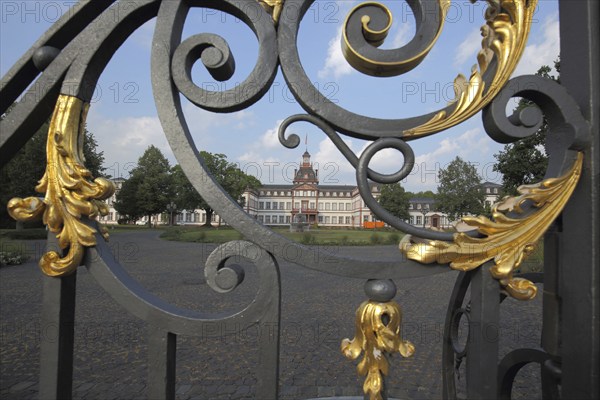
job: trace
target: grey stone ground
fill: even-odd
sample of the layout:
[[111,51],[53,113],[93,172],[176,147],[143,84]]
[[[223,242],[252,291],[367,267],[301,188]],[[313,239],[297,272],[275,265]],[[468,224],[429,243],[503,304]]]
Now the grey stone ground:
[[[340,339],[354,336],[354,311],[364,299],[363,281],[317,273],[289,263],[282,263],[282,324],[280,382],[280,398],[287,399],[359,395],[363,381],[356,376],[355,363],[347,360],[339,353]],[[143,322],[129,315],[100,288],[84,267],[78,273],[74,385],[74,399],[127,399],[146,398],[146,330]],[[113,234],[111,241],[112,250],[128,271],[150,291],[179,306],[206,311],[238,310],[253,297],[257,277],[251,267],[246,269],[246,281],[231,294],[216,294],[205,283],[202,270],[203,261],[215,246],[203,244],[165,242],[160,240],[156,231]],[[52,335],[52,327],[40,327],[41,274],[35,262],[43,251],[43,242],[30,242],[32,263],[0,268],[0,398],[9,400],[37,398],[40,335]],[[441,275],[398,282],[397,300],[404,310],[404,337],[414,342],[417,352],[411,359],[393,358],[389,380],[389,394],[404,399],[441,399],[441,340],[446,309],[456,272]],[[253,399],[257,354],[255,350],[257,330],[230,332],[229,328],[217,339],[178,337],[177,399]],[[501,356],[518,347],[537,347],[541,325],[541,300],[525,303],[508,300],[502,304]],[[533,367],[526,367],[517,378],[512,398],[539,398],[539,375]],[[397,257],[396,246],[339,248],[345,252],[362,257]]]

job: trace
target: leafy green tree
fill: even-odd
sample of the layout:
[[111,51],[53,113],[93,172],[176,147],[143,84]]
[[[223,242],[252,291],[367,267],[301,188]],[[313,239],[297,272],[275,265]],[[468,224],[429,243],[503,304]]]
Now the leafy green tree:
[[[15,223],[6,211],[6,205],[11,198],[17,197],[42,196],[42,194],[36,192],[35,187],[44,174],[46,165],[46,145],[49,126],[49,121],[42,125],[32,137],[0,171],[0,227],[14,227]],[[104,153],[97,150],[97,142],[93,134],[86,129],[84,131],[83,152],[85,160],[84,165],[92,174],[93,178],[104,176]],[[0,119],[4,118],[11,111],[9,110]]]
[[[261,185],[260,181],[254,177],[246,174],[238,168],[236,164],[229,162],[224,154],[213,154],[202,150],[200,153],[208,169],[215,179],[232,198],[243,206],[243,199],[242,195],[247,188],[256,188]],[[173,180],[175,184],[175,202],[178,209],[192,210],[197,209],[203,209],[206,214],[206,221],[204,226],[210,227],[214,211],[210,206],[197,192],[193,187],[183,172],[180,166],[178,165],[173,168],[172,172]]]
[[174,186],[172,182],[170,174],[171,168],[168,161],[159,149],[151,145],[138,160],[137,166],[132,170],[130,179],[124,182],[122,187],[116,197],[115,208],[120,214],[125,215],[131,220],[139,219],[140,215],[148,216],[148,223],[151,227],[151,216],[164,212],[170,202],[174,192]]
[[128,180],[124,182],[117,194],[115,204],[114,202],[114,207],[121,216],[123,220],[134,223],[145,215],[143,210],[137,205],[137,195],[141,182],[142,177],[140,174],[131,176]]
[[409,194],[410,198],[416,197],[417,198],[428,198],[435,199],[436,194],[430,190],[426,191],[422,191],[414,193],[410,192],[406,192]]
[[[503,193],[512,195],[517,194],[517,188],[524,184],[534,183],[542,180],[546,171],[548,159],[545,149],[545,141],[547,129],[547,122],[545,118],[542,125],[536,133],[528,137],[513,143],[505,145],[504,149],[498,153],[493,154],[497,161],[493,168],[496,171],[502,173],[503,179]],[[556,76],[552,75],[552,68],[546,65],[541,67],[536,74],[555,81],[560,82],[560,58],[554,62],[554,68],[558,74]],[[517,111],[531,105],[531,102],[522,99],[517,106]]]
[[438,193],[436,197],[438,209],[447,214],[450,220],[455,220],[467,214],[480,214],[484,212],[484,203],[485,195],[481,187],[481,180],[474,166],[466,162],[457,156],[445,169],[440,170],[438,177],[440,182],[438,189]]
[[411,196],[410,192],[406,192],[399,182],[394,184],[388,184],[382,185],[381,194],[378,200],[379,200],[380,205],[395,216],[403,220],[406,220],[410,218],[409,210],[409,201]]

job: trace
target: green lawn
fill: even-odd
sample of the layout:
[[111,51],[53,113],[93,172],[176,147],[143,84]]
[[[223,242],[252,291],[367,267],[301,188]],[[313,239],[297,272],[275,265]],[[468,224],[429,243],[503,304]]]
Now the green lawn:
[[[381,230],[375,231],[371,230],[331,229],[314,229],[310,231],[301,233],[291,232],[286,228],[275,228],[274,231],[290,239],[304,244],[325,245],[365,245],[398,244],[403,234],[396,231],[386,230]],[[192,242],[223,243],[228,241],[242,239],[243,237],[240,233],[230,228],[223,228],[181,227],[166,228],[161,237],[166,240]]]

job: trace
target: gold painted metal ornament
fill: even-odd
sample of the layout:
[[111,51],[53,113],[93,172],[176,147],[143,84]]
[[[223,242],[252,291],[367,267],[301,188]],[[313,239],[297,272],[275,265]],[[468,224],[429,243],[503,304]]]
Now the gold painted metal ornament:
[[[102,200],[111,196],[115,189],[112,182],[103,178],[97,178],[90,183],[91,174],[84,166],[83,143],[85,120],[90,105],[73,96],[60,95],[57,101],[50,125],[46,149],[47,155],[46,172],[35,189],[38,193],[46,193],[43,201],[35,197],[10,199],[7,208],[9,213],[15,220],[26,221],[43,219],[49,230],[56,234],[60,248],[64,250],[68,248],[67,254],[63,257],[55,251],[50,251],[43,255],[39,263],[42,270],[47,276],[63,276],[73,273],[82,262],[85,247],[96,246],[95,230],[82,222],[80,217],[85,216],[92,219],[108,213],[108,208]],[[105,240],[109,235],[104,231]]]
[[[451,268],[463,271],[469,271],[492,259],[495,264],[490,270],[494,278],[497,279],[511,297],[521,300],[528,300],[534,298],[537,292],[536,286],[528,280],[513,277],[513,271],[519,267],[525,256],[533,250],[537,242],[564,208],[574,190],[581,175],[583,160],[583,153],[578,153],[575,161],[570,170],[561,177],[545,179],[542,183],[521,186],[518,190],[522,194],[517,197],[507,197],[492,207],[493,221],[483,216],[462,218],[462,222],[474,228],[486,237],[480,238],[471,237],[463,233],[455,233],[453,242],[423,240],[406,235],[400,243],[400,249],[409,259],[424,263],[450,264]],[[517,218],[507,213],[524,214],[522,206],[526,202],[531,202],[537,210]]]
[[258,0],[260,4],[272,17],[275,24],[277,25],[280,17],[283,6],[284,0]]
[[347,36],[347,29],[350,17],[363,7],[374,6],[382,9],[387,16],[388,20],[388,24],[382,30],[374,30],[369,27],[371,19],[368,15],[364,15],[361,19],[363,34],[366,40],[375,47],[382,45],[389,32],[393,21],[393,17],[391,11],[383,4],[376,2],[366,2],[360,4],[350,11],[346,19],[342,33],[342,53],[349,64],[359,71],[372,76],[388,77],[398,75],[409,71],[416,67],[427,55],[437,40],[442,30],[446,16],[451,0],[437,0],[440,5],[440,14],[436,20],[438,23],[438,29],[435,37],[429,45],[419,53],[408,59],[404,60],[385,62],[378,61],[367,58],[351,45]]
[[402,340],[400,331],[402,316],[400,306],[394,301],[385,302],[365,301],[359,307],[356,313],[356,331],[354,340],[344,339],[341,344],[341,350],[345,357],[352,360],[356,359],[364,352],[363,357],[357,367],[358,373],[362,376],[366,376],[363,386],[363,390],[370,400],[382,400],[382,392],[384,388],[383,375],[387,375],[389,371],[389,366],[386,353],[398,352],[404,357],[410,357],[414,354],[415,348],[409,340]]
[[[441,111],[423,125],[404,131],[402,137],[419,137],[435,133],[452,127],[466,120],[476,114],[494,98],[504,86],[514,71],[523,53],[529,34],[533,17],[537,4],[537,0],[488,0],[489,6],[486,12],[486,24],[481,27],[482,41],[482,47],[477,56],[479,70],[474,64],[468,82],[462,74],[458,75],[454,82],[455,98],[452,102],[455,106],[451,112]],[[484,74],[494,72],[493,79],[488,87],[484,80]]]

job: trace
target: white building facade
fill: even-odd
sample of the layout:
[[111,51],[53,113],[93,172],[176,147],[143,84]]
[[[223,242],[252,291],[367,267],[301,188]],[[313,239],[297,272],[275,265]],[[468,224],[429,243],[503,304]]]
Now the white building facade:
[[[320,185],[318,171],[313,168],[310,154],[306,151],[302,157],[302,162],[295,172],[292,184],[282,184],[264,185],[254,190],[248,190],[242,194],[244,201],[244,210],[262,224],[275,227],[279,226],[284,227],[295,221],[301,220],[313,226],[336,228],[366,228],[379,227],[383,225],[366,205],[360,194],[357,186],[347,185]],[[435,201],[430,198],[412,198],[409,204],[410,219],[406,222],[416,226],[441,229],[450,227],[451,223],[445,214],[436,210]],[[152,225],[167,225],[171,221],[178,225],[202,225],[206,223],[206,212],[199,210],[169,211],[152,217]],[[117,192],[107,201],[110,210],[108,215],[100,218],[100,222],[107,224],[117,224],[121,218],[113,206],[118,192],[125,180],[120,178],[114,180]],[[501,186],[487,181],[483,186],[486,196],[486,202],[495,202]],[[372,197],[376,199],[380,197],[381,184],[370,183]],[[210,222],[214,225],[226,224],[215,212]],[[140,224],[148,224],[147,216],[136,222]]]

